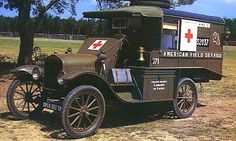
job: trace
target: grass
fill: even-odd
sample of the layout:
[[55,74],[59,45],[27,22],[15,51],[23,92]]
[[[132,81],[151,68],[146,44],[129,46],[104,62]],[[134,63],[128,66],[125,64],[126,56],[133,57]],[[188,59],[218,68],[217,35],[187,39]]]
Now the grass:
[[226,47],[225,48],[224,46],[225,54],[224,58],[227,59],[236,59],[236,47],[228,46]]
[[[70,41],[66,40],[50,39],[35,38],[34,47],[40,47],[42,51],[43,52],[49,55],[54,53],[54,51],[57,51],[59,53],[64,53],[68,47],[71,47],[73,51],[73,52],[77,52],[78,50],[81,46],[83,42],[84,41],[76,41],[74,40]],[[19,38],[12,38],[4,37],[0,37],[0,51],[1,49],[0,55],[7,55],[5,56],[13,57],[13,59],[16,59],[18,55],[19,52],[20,40]]]

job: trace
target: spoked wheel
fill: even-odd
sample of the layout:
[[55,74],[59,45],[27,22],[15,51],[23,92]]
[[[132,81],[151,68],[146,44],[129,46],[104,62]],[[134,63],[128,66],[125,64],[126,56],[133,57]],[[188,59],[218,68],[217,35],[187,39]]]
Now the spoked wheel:
[[178,84],[177,91],[174,97],[174,100],[173,105],[175,114],[180,118],[186,118],[191,117],[192,113],[195,111],[198,99],[196,86],[195,86],[194,82],[190,79],[188,78],[184,78],[186,79],[182,79]]
[[7,97],[7,104],[10,111],[16,118],[21,119],[25,119],[29,117],[29,114],[42,112],[41,111],[43,110],[42,105],[41,96],[42,98],[42,88],[40,84],[37,84],[32,81],[26,81],[14,80],[10,86],[8,90]]
[[68,94],[63,103],[62,110],[62,121],[64,128],[68,135],[69,135],[74,138],[80,138],[84,137],[89,136],[95,133],[97,129],[101,124],[103,120],[105,113],[105,102],[103,96],[100,91],[96,88],[91,86],[79,86],[74,89]]

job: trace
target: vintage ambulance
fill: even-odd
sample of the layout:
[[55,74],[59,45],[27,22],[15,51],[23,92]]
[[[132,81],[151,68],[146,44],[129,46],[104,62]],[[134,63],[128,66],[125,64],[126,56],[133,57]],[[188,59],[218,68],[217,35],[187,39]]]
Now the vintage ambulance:
[[196,107],[198,99],[197,89],[195,83],[209,82],[211,80],[222,80],[222,63],[223,57],[222,36],[224,32],[224,21],[222,18],[191,13],[166,8],[162,5],[149,5],[145,3],[112,10],[87,12],[83,13],[85,18],[96,18],[103,22],[102,29],[99,35],[92,36],[85,40],[82,46],[77,53],[57,54],[51,55],[45,60],[44,67],[29,65],[19,67],[14,70],[16,78],[10,86],[7,95],[7,103],[10,110],[17,118],[22,119],[28,118],[29,115],[41,112],[45,108],[55,110],[60,112],[63,126],[68,135],[74,138],[79,138],[88,136],[93,134],[102,123],[105,113],[106,108],[108,104],[115,104],[116,106],[142,104],[164,101],[169,102],[171,109],[178,118],[187,118],[191,116]]

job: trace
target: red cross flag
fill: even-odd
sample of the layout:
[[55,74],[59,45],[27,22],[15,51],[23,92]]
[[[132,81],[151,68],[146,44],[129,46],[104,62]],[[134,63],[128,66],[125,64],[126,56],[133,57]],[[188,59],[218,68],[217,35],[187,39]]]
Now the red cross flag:
[[90,50],[100,50],[103,45],[108,41],[106,40],[97,40],[87,49]]
[[197,40],[198,26],[195,21],[186,20],[182,20],[181,23],[181,38],[180,47],[180,51],[194,51],[194,53],[197,49]]

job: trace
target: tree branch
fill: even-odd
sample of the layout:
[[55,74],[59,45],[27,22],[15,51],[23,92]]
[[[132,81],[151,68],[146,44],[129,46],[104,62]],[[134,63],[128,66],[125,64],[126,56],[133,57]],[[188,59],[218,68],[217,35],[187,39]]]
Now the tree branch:
[[40,10],[39,9],[38,17],[37,15],[36,20],[33,26],[35,27],[33,28],[37,28],[40,24],[46,12],[51,8],[58,2],[61,0],[51,0],[48,4],[48,5],[44,7]]

